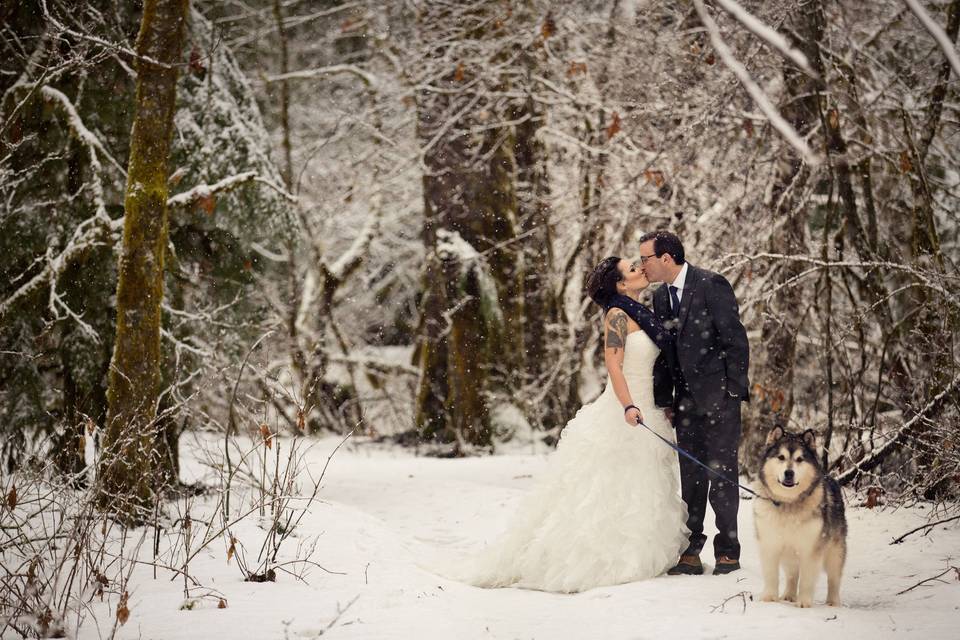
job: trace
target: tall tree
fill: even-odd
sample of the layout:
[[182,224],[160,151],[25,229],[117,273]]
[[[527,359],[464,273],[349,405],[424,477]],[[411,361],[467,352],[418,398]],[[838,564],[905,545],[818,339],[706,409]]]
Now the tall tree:
[[138,520],[137,508],[148,505],[155,490],[154,456],[156,432],[155,420],[161,380],[160,330],[164,259],[167,237],[168,162],[173,128],[177,77],[188,14],[188,0],[146,0],[136,45],[138,75],[126,190],[123,241],[118,274],[116,339],[110,373],[108,397],[109,406],[103,458],[100,469],[102,502],[126,520]]
[[497,2],[484,2],[465,7],[434,1],[425,4],[419,18],[420,31],[427,46],[432,75],[429,82],[422,83],[418,99],[418,138],[423,147],[424,243],[427,261],[418,354],[421,376],[416,419],[422,435],[460,443],[490,444],[490,417],[486,397],[487,386],[499,370],[501,380],[509,380],[511,372],[523,372],[522,261],[517,261],[515,241],[518,231],[513,127],[507,124],[508,110],[498,98],[505,93],[509,49],[506,43],[510,13],[503,14]]
[[[797,280],[804,266],[796,261],[773,262],[768,268],[773,272],[767,276],[774,292],[757,305],[762,321],[761,338],[757,345],[752,377],[753,395],[744,424],[742,455],[744,467],[750,472],[771,425],[787,426],[793,409],[794,371],[797,361],[797,336],[805,320],[804,301],[806,290]],[[808,202],[815,173],[794,147],[785,146],[771,194],[770,207],[776,224],[767,249],[773,254],[796,255],[806,253],[806,233],[809,215]],[[820,81],[801,70],[791,61],[783,60],[784,93],[781,108],[784,117],[801,136],[807,137],[820,123]],[[822,10],[817,0],[792,8],[787,17],[786,32],[793,34],[793,45],[801,50],[817,74],[823,74],[820,48],[824,30]]]

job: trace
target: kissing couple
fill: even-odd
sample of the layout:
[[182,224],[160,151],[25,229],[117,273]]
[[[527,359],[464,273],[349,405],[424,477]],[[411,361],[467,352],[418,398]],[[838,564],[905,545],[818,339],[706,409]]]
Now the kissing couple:
[[[604,358],[608,375],[604,390],[597,399],[583,406],[562,430],[560,441],[531,492],[525,497],[504,534],[456,570],[459,578],[482,587],[516,587],[567,593],[645,579],[664,574],[703,574],[700,553],[707,539],[703,532],[707,500],[714,511],[718,533],[714,538],[714,575],[740,569],[737,519],[739,496],[736,485],[716,480],[694,462],[681,457],[657,436],[677,445],[727,478],[738,478],[737,454],[741,430],[741,402],[748,401],[749,346],[732,286],[722,275],[687,263],[680,238],[666,230],[642,235],[637,258],[607,257],[595,267],[587,282],[586,292],[603,311]],[[653,283],[664,283],[652,294],[653,310],[640,302],[640,294]]]

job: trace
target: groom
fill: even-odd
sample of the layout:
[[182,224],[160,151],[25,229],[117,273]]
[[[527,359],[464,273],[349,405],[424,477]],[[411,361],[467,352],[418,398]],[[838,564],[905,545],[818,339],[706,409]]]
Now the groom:
[[[657,393],[657,405],[665,406],[667,415],[676,429],[678,446],[726,477],[736,481],[739,474],[737,454],[741,432],[741,402],[749,400],[748,366],[749,346],[732,287],[722,275],[686,263],[682,243],[676,235],[667,231],[656,231],[640,237],[640,250],[644,273],[649,281],[667,283],[654,293],[653,304],[656,317],[675,332],[676,351],[658,359],[654,371],[655,387],[672,388],[674,394]],[[725,574],[739,569],[740,547],[737,534],[738,486],[718,479],[685,457],[680,455],[681,492],[688,509],[689,545],[669,574],[703,574],[703,567],[699,555],[706,540],[703,530],[708,497],[715,515],[718,533],[714,539],[715,574]]]

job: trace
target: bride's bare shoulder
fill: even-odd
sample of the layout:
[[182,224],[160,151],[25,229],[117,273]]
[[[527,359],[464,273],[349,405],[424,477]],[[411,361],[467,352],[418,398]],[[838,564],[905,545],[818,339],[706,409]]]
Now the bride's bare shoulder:
[[604,313],[604,325],[609,328],[623,328],[623,334],[625,335],[639,329],[639,326],[624,310],[617,307],[611,307]]

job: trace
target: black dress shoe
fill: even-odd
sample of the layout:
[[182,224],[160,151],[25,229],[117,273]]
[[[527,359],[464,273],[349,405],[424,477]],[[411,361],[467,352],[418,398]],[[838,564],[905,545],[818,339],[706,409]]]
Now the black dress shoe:
[[715,567],[713,571],[713,575],[724,575],[738,570],[742,567],[737,559],[732,559],[725,556],[721,556],[717,558]]
[[701,575],[705,572],[703,566],[698,556],[691,556],[683,555],[677,565],[667,571],[667,575]]

